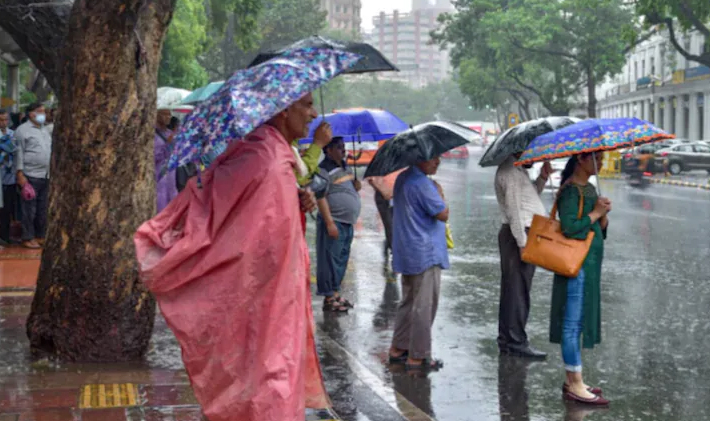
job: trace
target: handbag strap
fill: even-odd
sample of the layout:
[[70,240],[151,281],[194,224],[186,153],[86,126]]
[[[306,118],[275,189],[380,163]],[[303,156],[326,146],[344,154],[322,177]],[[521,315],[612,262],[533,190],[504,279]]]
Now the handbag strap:
[[[578,190],[580,197],[579,199],[577,219],[581,219],[583,211],[584,203],[584,192],[580,186],[574,185]],[[558,207],[558,201],[561,193],[563,189],[566,185],[562,185],[559,189],[552,208],[551,210],[550,219],[556,220],[557,211]]]

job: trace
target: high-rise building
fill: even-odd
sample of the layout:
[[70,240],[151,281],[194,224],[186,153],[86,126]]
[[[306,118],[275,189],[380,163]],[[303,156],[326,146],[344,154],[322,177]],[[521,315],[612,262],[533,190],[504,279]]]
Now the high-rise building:
[[334,30],[359,34],[361,30],[361,0],[321,0],[321,9],[327,12],[327,20],[329,28]]
[[373,18],[373,25],[372,42],[381,52],[400,68],[401,72],[384,75],[381,77],[403,81],[414,87],[419,87],[448,78],[451,70],[448,51],[442,51],[439,46],[431,44],[430,32],[440,27],[436,18],[443,13],[453,12],[453,7],[450,0],[436,0],[435,4],[427,0],[413,0],[411,13],[401,13],[396,10],[390,14],[383,13]]

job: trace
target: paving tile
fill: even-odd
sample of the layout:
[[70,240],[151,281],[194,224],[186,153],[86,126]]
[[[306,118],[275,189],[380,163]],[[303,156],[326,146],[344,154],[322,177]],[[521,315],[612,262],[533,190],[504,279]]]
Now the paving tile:
[[145,421],[175,421],[175,417],[171,408],[145,408]]
[[41,410],[37,410],[20,414],[17,421],[79,421],[78,415],[68,408],[63,409]]
[[35,288],[36,281],[40,265],[40,259],[28,259],[26,260],[0,260],[0,287],[5,288]]
[[77,406],[78,390],[74,389],[68,389],[64,390],[6,390],[0,391],[0,412],[17,412],[40,409],[71,408]]
[[188,405],[197,405],[198,403],[189,385],[159,385],[157,386],[147,385],[142,388],[146,406],[165,406]]
[[126,421],[126,410],[123,408],[112,408],[108,409],[98,409],[82,410],[81,415],[81,421]]
[[202,421],[204,420],[201,408],[198,406],[194,408],[176,408],[174,411],[175,421]]

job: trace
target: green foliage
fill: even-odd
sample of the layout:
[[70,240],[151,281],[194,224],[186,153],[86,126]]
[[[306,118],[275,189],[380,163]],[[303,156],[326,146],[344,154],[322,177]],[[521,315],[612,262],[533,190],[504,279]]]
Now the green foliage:
[[248,65],[258,52],[277,49],[303,38],[320,33],[326,27],[326,12],[320,10],[320,0],[263,0],[256,24],[256,30],[253,36],[253,42],[247,45],[235,43],[233,36],[239,21],[233,14],[228,20],[225,31],[225,35],[217,40],[212,47],[200,60],[201,64],[207,69],[212,80],[226,79],[235,71]]
[[[164,43],[159,74],[159,86],[172,86],[187,89],[194,89],[207,83],[209,79],[208,72],[199,60],[216,42],[229,36],[229,44],[246,48],[254,46],[259,34],[255,30],[263,0],[177,0],[174,15]],[[229,34],[224,33],[229,25]]]
[[207,27],[207,17],[203,0],[178,0],[173,19],[167,33],[163,48],[159,74],[159,86],[172,86],[187,89],[194,89],[207,83],[208,79],[207,73],[197,60],[198,56],[202,54],[208,44]]
[[[567,114],[575,105],[575,99],[581,86],[591,83],[592,87],[607,76],[619,72],[624,65],[628,34],[635,30],[633,14],[620,0],[519,0],[503,1],[481,0],[460,0],[456,5],[457,13],[442,16],[440,20],[444,25],[442,30],[432,35],[439,44],[452,44],[452,61],[461,71],[461,88],[474,104],[497,106],[511,99],[523,103],[534,97],[553,114]],[[592,88],[590,101],[595,104],[594,92]]]
[[[710,67],[710,2],[706,0],[636,0],[635,4],[637,16],[642,17],[647,26],[656,25],[663,25],[670,31],[672,45],[686,58]],[[705,49],[699,54],[693,54],[685,49],[677,40],[676,26],[682,31],[696,30],[705,37]]]
[[[450,80],[432,84],[420,89],[414,89],[403,83],[384,80],[380,80],[373,76],[339,77],[329,83],[324,89],[325,111],[329,113],[336,109],[343,109],[356,107],[375,108],[385,109],[397,115],[406,122],[413,125],[439,119],[459,121],[466,120],[480,120],[485,118],[485,113],[468,109],[471,105],[467,99],[460,91],[455,81]],[[315,96],[317,109],[320,114],[321,108],[318,92]]]

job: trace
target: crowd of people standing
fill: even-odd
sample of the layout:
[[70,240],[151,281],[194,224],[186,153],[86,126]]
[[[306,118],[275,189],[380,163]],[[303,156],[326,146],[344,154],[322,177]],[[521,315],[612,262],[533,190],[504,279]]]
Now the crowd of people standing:
[[[0,239],[5,247],[16,242],[29,249],[39,249],[44,245],[47,229],[47,216],[49,201],[49,183],[54,113],[52,109],[47,110],[40,102],[28,105],[24,114],[11,114],[4,110],[0,110],[0,168],[3,183],[0,218]],[[13,223],[20,221],[21,231],[19,238],[13,235]]]

